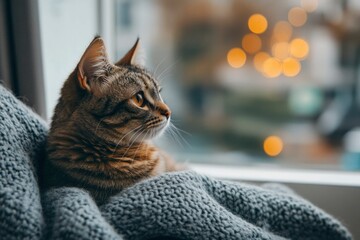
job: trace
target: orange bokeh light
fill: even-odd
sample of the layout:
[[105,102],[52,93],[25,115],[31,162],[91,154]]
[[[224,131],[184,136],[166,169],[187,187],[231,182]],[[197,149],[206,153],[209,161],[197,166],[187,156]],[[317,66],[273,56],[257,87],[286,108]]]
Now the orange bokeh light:
[[284,59],[288,57],[289,55],[290,49],[290,45],[286,42],[276,42],[272,47],[272,52],[273,56],[279,59]]
[[282,72],[282,65],[280,61],[275,58],[269,58],[264,62],[263,67],[263,72],[264,76],[268,77],[269,78],[274,78],[279,76]]
[[286,41],[284,42],[289,41],[292,35],[293,30],[291,25],[287,22],[285,21],[281,21],[276,23],[273,32],[274,36],[273,34],[274,39],[281,42]]
[[263,15],[259,14],[255,14],[251,15],[248,21],[248,26],[249,28],[253,33],[260,34],[266,31],[268,24],[267,20]]
[[260,72],[264,71],[263,70],[263,65],[265,61],[269,58],[270,58],[269,54],[268,54],[265,52],[260,52],[256,54],[253,59],[253,63],[256,69]]
[[242,46],[245,51],[251,54],[255,53],[260,50],[262,45],[262,41],[261,41],[260,37],[255,34],[250,33],[245,35],[242,40]]
[[296,27],[298,27],[302,26],[306,23],[307,19],[307,15],[306,11],[302,8],[298,7],[295,7],[291,9],[290,10],[288,13],[288,19],[291,24]]
[[283,61],[283,73],[284,75],[289,77],[293,77],[297,75],[298,75],[301,70],[301,65],[299,61],[293,58],[288,58]]
[[299,59],[303,59],[308,55],[309,51],[309,46],[307,42],[303,39],[299,38],[295,38],[297,39],[293,39],[290,44],[290,54],[294,57]]
[[318,6],[318,0],[301,0],[301,4],[302,8],[303,8],[308,12],[312,12],[316,10]]
[[243,66],[245,64],[246,60],[246,54],[242,49],[238,48],[234,48],[230,50],[227,55],[227,59],[230,66],[234,68],[239,68]]
[[274,157],[278,155],[282,152],[283,148],[283,142],[281,138],[277,136],[268,136],[264,141],[263,146],[264,152],[268,155],[272,157]]

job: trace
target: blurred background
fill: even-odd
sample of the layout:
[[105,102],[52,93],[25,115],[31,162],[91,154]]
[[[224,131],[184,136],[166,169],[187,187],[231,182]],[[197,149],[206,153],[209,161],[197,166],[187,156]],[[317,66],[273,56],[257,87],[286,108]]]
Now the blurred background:
[[159,144],[177,156],[180,161],[215,163],[234,165],[269,164],[305,168],[360,170],[360,157],[354,153],[360,150],[360,132],[356,129],[360,124],[360,2],[356,0],[255,0],[200,0],[192,1],[156,0],[152,1],[138,0],[93,1],[39,0],[40,29],[45,89],[46,117],[50,119],[61,85],[76,64],[87,45],[96,33],[104,35],[111,58],[116,61],[131,47],[137,36],[141,38],[146,58],[146,65],[157,77],[163,86],[163,96],[173,110],[173,122],[180,130],[168,131],[165,137],[159,140]]
[[360,239],[358,203],[360,199],[360,5],[359,0],[112,0],[0,0],[0,81],[49,122],[58,98],[60,89],[66,79],[95,35],[99,34],[104,38],[110,58],[115,61],[122,57],[140,36],[147,68],[154,74],[163,87],[162,95],[173,111],[172,123],[178,128],[171,128],[156,142],[174,156],[177,160],[189,163],[191,167],[203,173],[227,179],[252,181],[259,183],[266,181],[278,181],[286,183],[300,194],[336,216]]

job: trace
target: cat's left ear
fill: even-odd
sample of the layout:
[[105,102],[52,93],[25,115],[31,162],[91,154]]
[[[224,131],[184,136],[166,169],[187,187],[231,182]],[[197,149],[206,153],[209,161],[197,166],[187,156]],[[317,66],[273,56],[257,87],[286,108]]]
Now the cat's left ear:
[[131,65],[144,65],[144,59],[141,59],[141,57],[139,53],[141,49],[140,43],[140,39],[138,37],[135,43],[131,49],[125,54],[125,56],[116,63],[115,64],[116,66]]
[[99,37],[95,37],[95,38],[90,44],[83,55],[78,65],[78,69],[77,76],[81,89],[82,88],[90,92],[95,93],[102,90],[104,86],[107,82],[107,76],[112,68],[114,66],[109,62],[104,43],[103,39]]

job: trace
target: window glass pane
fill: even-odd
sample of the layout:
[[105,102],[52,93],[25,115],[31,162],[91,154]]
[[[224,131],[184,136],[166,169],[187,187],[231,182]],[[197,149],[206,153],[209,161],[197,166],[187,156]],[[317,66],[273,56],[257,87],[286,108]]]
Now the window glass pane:
[[59,89],[76,64],[85,48],[96,33],[103,33],[112,59],[117,61],[132,45],[140,35],[147,67],[163,85],[163,97],[173,111],[172,123],[179,129],[171,128],[157,141],[160,146],[181,161],[235,165],[274,165],[307,168],[360,170],[360,129],[359,96],[360,62],[360,4],[355,0],[344,1],[334,0],[207,0],[186,1],[166,0],[114,0],[108,1],[68,0],[58,1],[40,0],[40,12],[47,105],[49,117],[56,103]]
[[287,166],[332,169],[359,169],[359,146],[353,142],[360,142],[359,133],[356,127],[360,124],[358,89],[359,76],[360,32],[359,26],[360,8],[356,1],[329,1],[313,0],[291,1],[286,0],[256,1],[245,0],[241,1],[139,1],[117,0],[115,10],[117,16],[116,29],[117,55],[123,54],[137,35],[141,36],[147,52],[147,65],[164,85],[163,96],[173,110],[173,123],[182,130],[171,129],[158,143],[183,161],[224,164],[276,164]]
[[68,75],[72,72],[79,60],[84,50],[98,31],[98,5],[96,0],[43,0],[39,0],[40,27],[41,31],[42,55],[44,70],[47,115],[51,117],[58,98],[60,89]]

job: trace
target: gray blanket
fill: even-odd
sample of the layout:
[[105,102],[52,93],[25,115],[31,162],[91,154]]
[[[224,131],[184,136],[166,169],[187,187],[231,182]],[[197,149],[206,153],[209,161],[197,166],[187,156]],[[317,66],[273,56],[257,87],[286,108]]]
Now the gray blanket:
[[0,239],[151,239],[162,237],[166,239],[337,239],[351,239],[351,236],[344,226],[325,212],[293,193],[284,186],[268,185],[261,187],[218,180],[203,176],[191,171],[166,174],[140,183],[112,197],[108,203],[98,207],[86,191],[75,188],[65,188],[53,189],[45,193],[39,193],[37,170],[42,166],[44,145],[47,132],[46,124],[0,85]]

